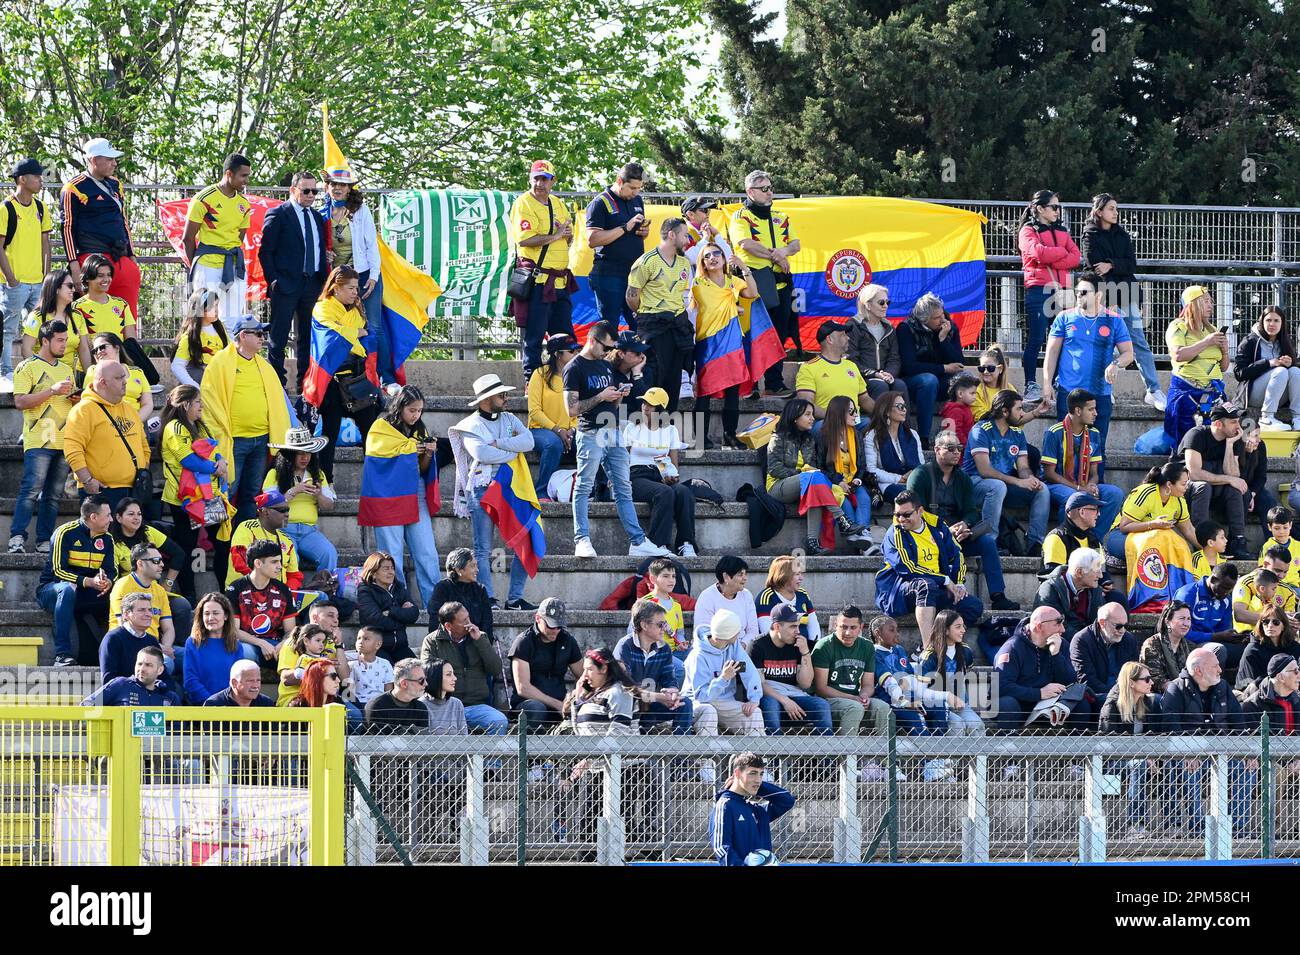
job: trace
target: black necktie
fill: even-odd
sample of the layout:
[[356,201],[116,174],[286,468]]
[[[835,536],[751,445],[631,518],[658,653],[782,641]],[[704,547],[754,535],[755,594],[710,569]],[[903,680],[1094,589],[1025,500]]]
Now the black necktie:
[[299,207],[300,211],[305,253],[304,262],[304,274],[311,276],[316,272],[315,261],[314,234],[310,224],[310,211]]

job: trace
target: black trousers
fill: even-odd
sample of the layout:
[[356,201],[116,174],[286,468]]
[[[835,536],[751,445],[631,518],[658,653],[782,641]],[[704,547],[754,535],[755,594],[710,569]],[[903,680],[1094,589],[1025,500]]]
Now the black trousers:
[[286,353],[290,332],[294,331],[294,353],[296,361],[296,389],[299,393],[310,359],[311,325],[314,305],[321,291],[322,283],[315,279],[305,279],[300,291],[292,294],[272,291],[270,297],[270,343],[268,351],[268,361],[278,374],[283,385],[287,386]]
[[[687,542],[695,544],[695,498],[690,488],[680,483],[671,485],[650,478],[633,476],[631,480],[633,501],[650,504],[651,509],[649,526],[644,528],[649,538],[656,543],[674,550]],[[676,527],[676,534],[674,538],[674,523]]]
[[[793,308],[793,284],[777,289],[778,303],[776,309],[768,309],[775,330],[783,345],[791,338],[794,342],[796,351],[802,351],[798,321],[798,317]],[[783,386],[783,362],[777,362],[767,369],[764,375],[764,388],[769,391],[780,390]]]
[[[728,387],[722,394],[722,425],[724,440],[734,437],[738,429],[739,411],[739,385]],[[708,397],[697,397],[695,407],[703,416],[703,434],[707,438],[709,434],[713,399]]]
[[[329,439],[328,443],[319,455],[320,465],[328,480],[333,484],[334,476],[334,460],[342,419],[349,416],[344,408],[337,377],[329,384],[320,408],[323,435]],[[381,407],[377,404],[370,409],[352,416],[361,434],[363,446],[369,430],[379,415]]]
[[674,329],[660,326],[662,330],[657,331],[645,338],[649,348],[646,376],[650,378],[653,387],[663,388],[668,395],[667,411],[671,413],[676,411],[680,395],[682,374],[687,361],[692,354],[691,350],[684,350],[678,346]]

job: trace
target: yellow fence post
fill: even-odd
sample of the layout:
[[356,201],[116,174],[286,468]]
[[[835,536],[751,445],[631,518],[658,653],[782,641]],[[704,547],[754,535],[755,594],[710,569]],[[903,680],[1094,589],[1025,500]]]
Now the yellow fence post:
[[139,739],[132,735],[132,708],[106,708],[102,711],[114,721],[113,737],[114,741],[111,763],[110,811],[113,822],[111,829],[111,856],[116,856],[114,865],[137,866],[141,865],[141,842],[142,808],[141,792],[142,776],[142,747]]
[[342,705],[332,704],[320,710],[309,710],[312,720],[310,732],[310,784],[312,821],[311,860],[313,866],[326,865],[344,865],[344,785],[346,752],[345,709]]

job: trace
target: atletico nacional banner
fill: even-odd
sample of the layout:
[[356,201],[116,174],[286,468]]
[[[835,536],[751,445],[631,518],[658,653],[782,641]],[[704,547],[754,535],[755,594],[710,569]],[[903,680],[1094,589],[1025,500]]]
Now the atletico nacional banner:
[[[252,205],[249,227],[245,235],[244,244],[248,298],[250,302],[266,299],[266,284],[258,256],[261,241],[264,218],[267,211],[281,204],[281,200],[251,195],[246,197]],[[190,200],[184,199],[157,203],[158,212],[166,237],[177,254],[183,257],[183,239]]]

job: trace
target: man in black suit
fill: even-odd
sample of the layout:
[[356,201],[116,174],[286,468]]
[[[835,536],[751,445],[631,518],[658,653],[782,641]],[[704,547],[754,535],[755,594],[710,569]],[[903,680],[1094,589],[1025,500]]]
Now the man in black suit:
[[310,354],[312,310],[328,273],[326,225],[323,217],[311,207],[319,190],[312,172],[298,172],[293,175],[289,201],[269,211],[265,217],[259,255],[271,303],[269,362],[287,387],[285,359],[290,329],[295,326],[295,355],[297,362],[297,389],[300,393]]

